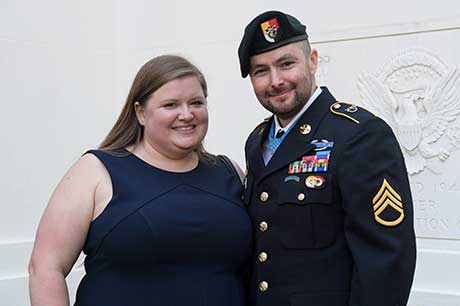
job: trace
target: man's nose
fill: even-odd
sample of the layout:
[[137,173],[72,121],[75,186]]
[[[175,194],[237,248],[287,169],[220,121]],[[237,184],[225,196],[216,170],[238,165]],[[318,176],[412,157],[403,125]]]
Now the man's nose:
[[275,88],[282,86],[284,84],[284,80],[281,73],[275,69],[274,68],[271,72],[271,86]]

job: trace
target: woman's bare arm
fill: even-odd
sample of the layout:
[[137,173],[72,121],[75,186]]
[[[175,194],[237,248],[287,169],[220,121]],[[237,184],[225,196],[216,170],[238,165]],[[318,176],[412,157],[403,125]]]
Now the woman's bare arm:
[[69,298],[65,279],[78,257],[84,245],[89,227],[93,217],[96,193],[98,186],[106,171],[101,162],[93,154],[86,154],[75,163],[64,176],[51,197],[40,222],[37,232],[32,254],[29,265],[29,281],[30,297],[32,306],[69,306]]

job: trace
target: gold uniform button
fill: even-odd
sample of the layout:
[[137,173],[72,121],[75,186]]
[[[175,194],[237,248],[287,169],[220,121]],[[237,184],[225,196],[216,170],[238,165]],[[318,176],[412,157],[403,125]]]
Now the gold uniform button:
[[264,281],[261,281],[259,284],[259,290],[262,292],[264,292],[268,290],[268,282]]
[[269,196],[270,195],[266,192],[262,192],[260,195],[260,199],[262,202],[266,202],[268,200]]
[[268,254],[265,252],[261,252],[260,254],[259,252],[258,259],[261,262],[265,262],[268,258]]
[[303,193],[299,193],[297,197],[297,198],[299,201],[303,201],[305,198],[305,194]]
[[264,221],[262,221],[261,223],[260,221],[259,228],[262,232],[263,232],[267,231],[268,227],[268,223]]
[[334,109],[340,109],[341,108],[341,104],[337,104],[339,103],[335,104],[334,104],[333,108],[334,106]]

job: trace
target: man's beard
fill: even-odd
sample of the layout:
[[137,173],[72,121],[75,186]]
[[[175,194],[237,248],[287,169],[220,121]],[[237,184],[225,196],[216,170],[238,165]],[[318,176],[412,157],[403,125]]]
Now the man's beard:
[[294,103],[291,108],[285,111],[281,111],[276,109],[275,108],[269,101],[268,99],[267,103],[262,104],[267,110],[274,114],[279,118],[283,120],[288,120],[294,118],[307,102],[310,95],[301,97],[302,96],[299,96],[297,92],[293,92]]

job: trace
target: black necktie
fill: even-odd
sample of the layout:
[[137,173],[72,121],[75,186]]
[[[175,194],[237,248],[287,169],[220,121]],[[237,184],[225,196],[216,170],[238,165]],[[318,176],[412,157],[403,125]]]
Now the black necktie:
[[275,137],[275,138],[279,138],[283,136],[285,132],[285,131],[280,129],[277,133]]

